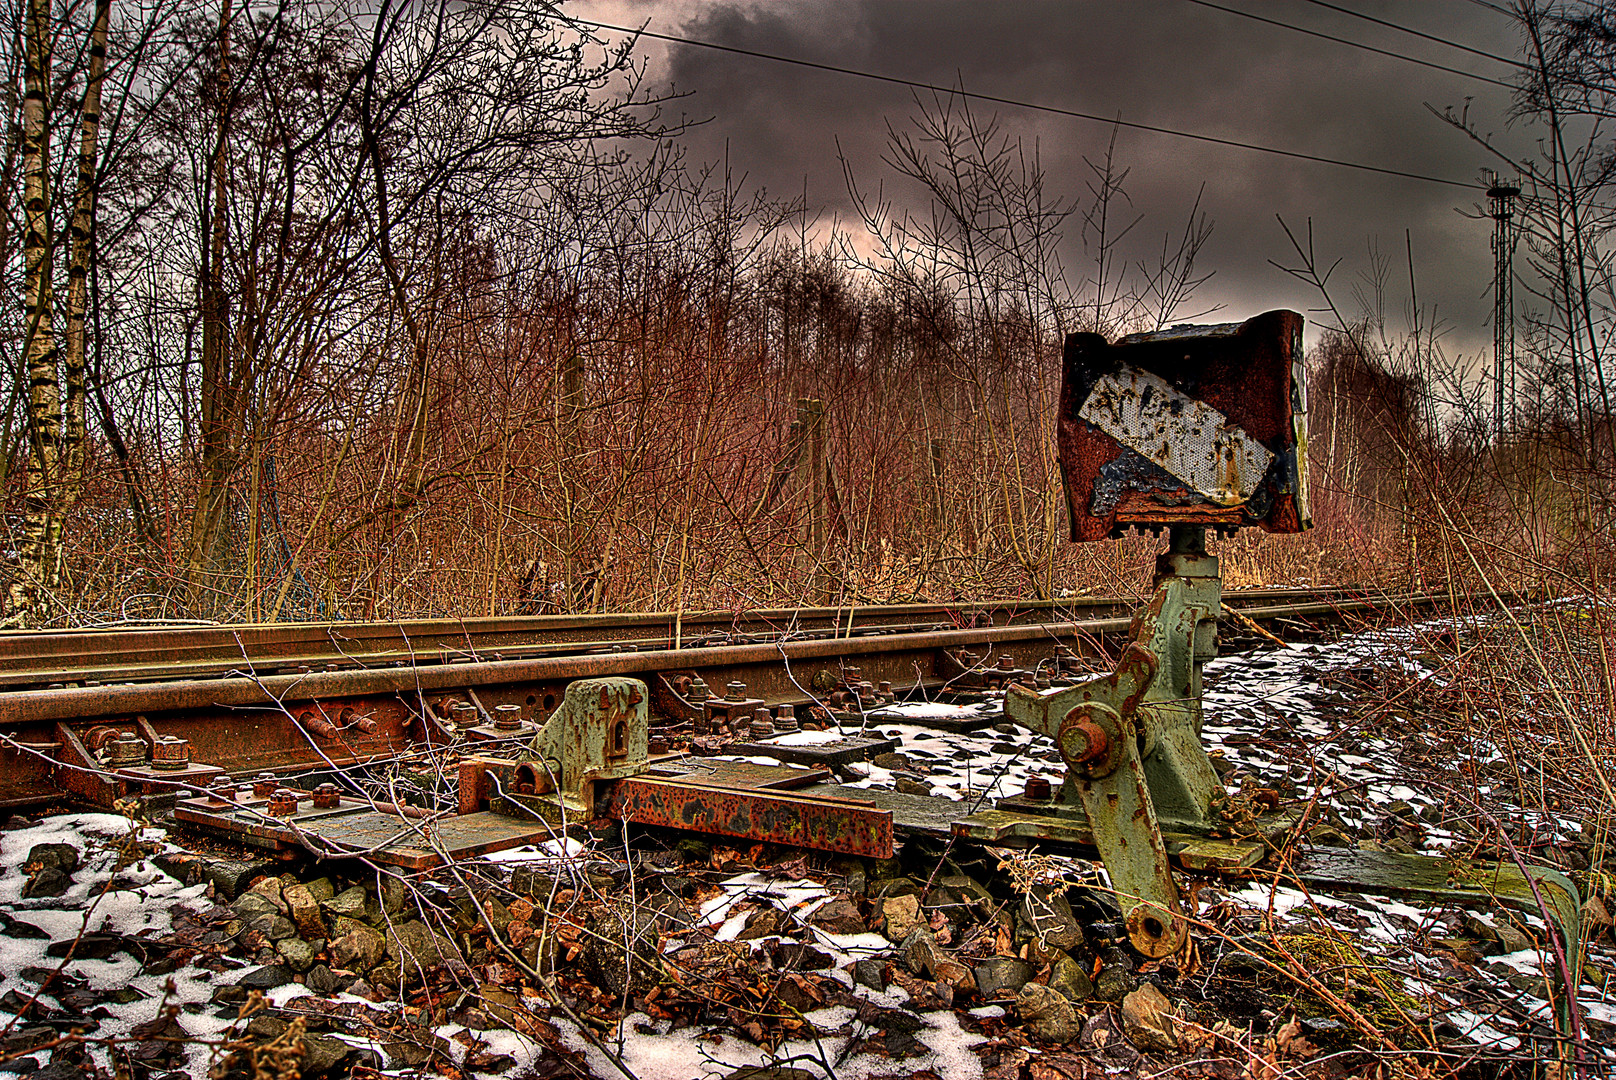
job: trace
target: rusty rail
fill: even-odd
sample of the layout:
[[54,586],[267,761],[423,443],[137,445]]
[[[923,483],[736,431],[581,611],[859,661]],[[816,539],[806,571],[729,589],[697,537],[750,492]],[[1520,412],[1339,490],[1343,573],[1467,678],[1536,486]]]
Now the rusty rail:
[[[652,687],[656,714],[676,720],[700,714],[680,693],[681,677],[700,677],[716,691],[735,681],[747,684],[747,697],[770,704],[808,704],[854,665],[872,684],[888,680],[897,692],[932,691],[968,675],[973,664],[1031,671],[1064,648],[1091,654],[1128,632],[1130,618],[1048,619],[1041,620],[961,629],[910,630],[900,622],[885,632],[833,637],[823,633],[760,642],[688,648],[598,652],[591,641],[546,656],[268,674],[260,673],[142,683],[0,691],[0,807],[32,805],[69,793],[108,804],[111,784],[126,783],[134,789],[162,790],[163,777],[125,772],[125,782],[95,775],[97,747],[135,736],[152,746],[164,738],[188,740],[192,760],[236,773],[265,769],[292,770],[375,760],[448,741],[444,721],[464,710],[485,717],[502,705],[513,706],[527,722],[543,721],[574,679],[613,675],[639,677]],[[1240,606],[1241,615],[1260,623],[1281,619],[1330,623],[1393,609],[1404,612],[1446,604],[1446,594]]]
[[[865,607],[766,609],[745,612],[651,613],[540,616],[462,620],[415,620],[391,623],[244,624],[239,626],[98,628],[47,632],[0,632],[0,691],[222,677],[239,670],[264,675],[300,675],[334,670],[530,659],[591,652],[666,651],[719,643],[811,638],[835,639],[867,635],[1067,621],[1129,614],[1140,601],[1129,597],[1078,597],[1049,601],[1003,601],[974,605],[903,604]],[[1281,602],[1303,595],[1292,589],[1231,592],[1225,600],[1233,606]],[[1306,597],[1356,598],[1347,589],[1306,593]]]

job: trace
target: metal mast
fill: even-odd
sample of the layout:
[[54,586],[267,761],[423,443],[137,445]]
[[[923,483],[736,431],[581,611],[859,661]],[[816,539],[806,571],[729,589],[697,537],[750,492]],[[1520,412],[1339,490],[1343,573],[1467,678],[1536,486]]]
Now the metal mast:
[[1493,419],[1495,439],[1501,439],[1505,426],[1505,411],[1514,401],[1515,363],[1513,325],[1512,255],[1513,249],[1510,232],[1510,219],[1512,215],[1512,200],[1520,194],[1520,187],[1502,184],[1495,176],[1487,192],[1490,216],[1494,222],[1492,246],[1495,259],[1494,308],[1493,318],[1494,336],[1494,384]]

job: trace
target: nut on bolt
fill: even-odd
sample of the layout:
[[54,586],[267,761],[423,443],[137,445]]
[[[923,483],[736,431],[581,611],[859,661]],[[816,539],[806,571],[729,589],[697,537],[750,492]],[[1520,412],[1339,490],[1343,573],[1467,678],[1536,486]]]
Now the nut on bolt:
[[522,724],[521,715],[521,706],[514,704],[502,704],[495,706],[494,726],[497,730],[506,731],[512,731],[519,730]]
[[206,793],[207,800],[210,805],[219,806],[228,805],[236,802],[237,783],[226,775],[219,775],[209,786]]
[[1100,726],[1090,719],[1083,719],[1076,723],[1063,725],[1060,734],[1060,749],[1064,757],[1073,764],[1086,765],[1105,759],[1110,751],[1110,741],[1106,733]]
[[260,773],[252,783],[252,795],[257,798],[270,798],[281,786],[280,781],[273,773]]
[[319,785],[312,791],[312,801],[315,809],[333,809],[340,806],[340,789],[333,783],[327,782]]
[[109,766],[118,767],[142,764],[146,758],[146,744],[138,735],[131,732],[120,732],[110,737],[104,744],[104,760]]
[[280,818],[287,818],[297,814],[299,799],[297,793],[288,788],[280,787],[273,791],[269,796],[267,808],[267,812],[270,816]]
[[190,764],[190,743],[186,739],[170,735],[160,735],[154,741],[152,746],[151,767],[156,770],[179,771],[188,768]]

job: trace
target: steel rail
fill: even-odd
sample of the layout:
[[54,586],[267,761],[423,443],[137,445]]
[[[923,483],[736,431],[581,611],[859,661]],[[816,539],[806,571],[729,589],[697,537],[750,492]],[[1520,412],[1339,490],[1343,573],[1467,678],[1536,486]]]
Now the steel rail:
[[[1130,612],[1141,601],[1126,597],[1077,597],[1048,601],[1005,601],[959,605],[919,604],[687,613],[666,612],[361,623],[255,624],[218,627],[102,628],[45,632],[0,632],[0,690],[217,677],[247,666],[261,674],[305,674],[327,669],[411,666],[567,655],[591,651],[668,651],[711,644],[811,637],[827,638],[1048,622],[1053,618],[1099,617]],[[1233,607],[1325,595],[1346,599],[1363,595],[1345,590],[1306,593],[1269,589],[1229,593],[1226,601]]]
[[[1129,617],[1016,624],[965,629],[909,631],[846,638],[794,637],[761,643],[729,644],[653,651],[593,652],[570,651],[562,655],[397,667],[392,664],[327,671],[261,673],[243,663],[217,678],[174,678],[158,683],[89,686],[0,693],[0,726],[182,709],[262,706],[405,692],[549,682],[615,675],[638,675],[717,668],[730,669],[827,659],[853,659],[973,646],[1007,647],[1030,642],[1053,646],[1127,631],[1133,620]],[[1370,600],[1314,601],[1236,609],[1249,619],[1334,617],[1379,610],[1392,601],[1399,607],[1429,607],[1449,599],[1444,593]]]
[[[744,697],[776,704],[809,704],[858,667],[862,681],[889,681],[899,694],[932,694],[949,684],[963,685],[992,676],[998,662],[1013,671],[1047,670],[1064,647],[1093,656],[1120,642],[1132,626],[1132,618],[1047,619],[958,629],[931,629],[833,637],[809,634],[763,642],[638,651],[600,652],[587,642],[567,654],[298,672],[259,672],[244,662],[230,675],[155,682],[0,691],[0,808],[33,805],[71,793],[107,806],[127,788],[94,774],[94,747],[109,732],[134,733],[151,746],[164,735],[187,740],[197,768],[220,767],[232,773],[337,766],[387,759],[413,749],[450,742],[443,722],[461,708],[486,721],[498,705],[515,705],[527,722],[543,722],[574,679],[611,675],[638,677],[651,687],[658,716],[682,722],[702,712],[676,689],[682,676],[700,676],[717,695],[735,681],[747,685]],[[1237,609],[1243,618],[1277,627],[1296,620],[1322,624],[1444,606],[1451,598],[1447,593],[1268,604]]]

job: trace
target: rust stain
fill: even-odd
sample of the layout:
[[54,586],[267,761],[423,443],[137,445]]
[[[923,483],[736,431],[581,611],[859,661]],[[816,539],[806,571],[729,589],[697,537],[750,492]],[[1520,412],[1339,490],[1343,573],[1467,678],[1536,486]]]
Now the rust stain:
[[686,785],[676,781],[638,777],[615,782],[606,798],[605,815],[625,821],[708,832],[798,847],[881,858],[890,858],[894,850],[892,812],[841,800],[768,791]]

